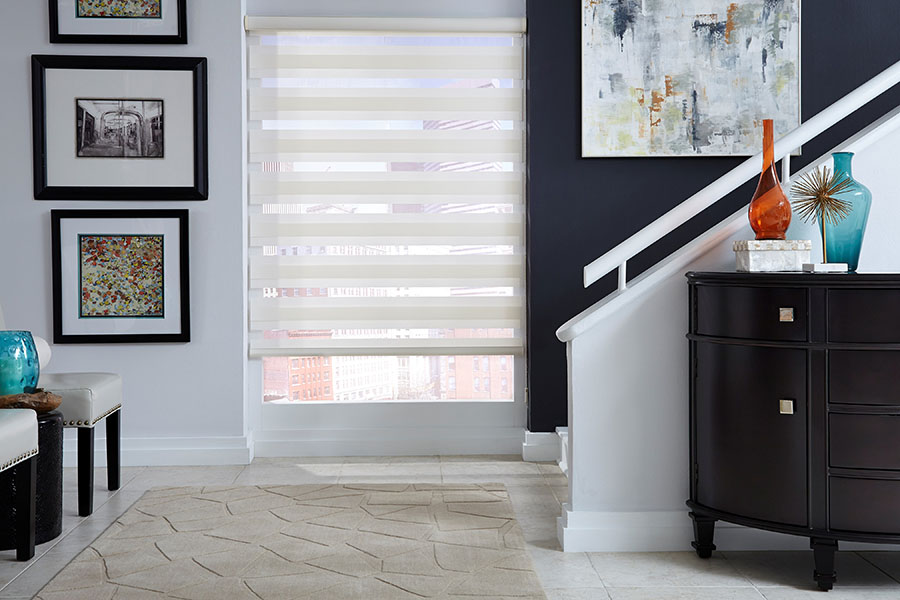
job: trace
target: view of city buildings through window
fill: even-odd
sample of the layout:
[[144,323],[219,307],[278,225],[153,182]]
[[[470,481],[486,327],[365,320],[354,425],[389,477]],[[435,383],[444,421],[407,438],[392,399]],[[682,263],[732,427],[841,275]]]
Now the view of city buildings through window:
[[335,402],[392,401],[513,400],[513,356],[318,356],[314,357],[264,357],[264,400],[268,402]]

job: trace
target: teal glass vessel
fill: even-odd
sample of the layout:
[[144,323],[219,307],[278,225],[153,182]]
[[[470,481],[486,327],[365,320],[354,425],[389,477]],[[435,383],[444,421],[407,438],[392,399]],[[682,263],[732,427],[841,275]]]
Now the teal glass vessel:
[[33,393],[38,385],[40,367],[36,347],[31,333],[27,331],[18,331],[6,330],[0,332],[0,395],[6,395],[24,393]]
[[851,213],[836,225],[826,223],[824,227],[825,247],[827,255],[825,262],[832,263],[847,263],[850,272],[856,271],[871,205],[872,197],[870,190],[852,177],[852,161],[853,153],[847,152],[832,153],[834,164],[835,174],[839,179],[842,175],[851,179],[850,187],[834,196],[851,204]]

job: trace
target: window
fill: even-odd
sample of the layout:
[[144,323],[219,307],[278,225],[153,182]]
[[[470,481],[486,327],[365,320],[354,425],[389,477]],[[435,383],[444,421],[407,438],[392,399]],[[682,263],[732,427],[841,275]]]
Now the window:
[[506,371],[507,369],[507,357],[505,356],[500,356],[499,359],[500,366],[500,370]]
[[291,383],[294,384],[299,384],[299,376],[297,375],[292,375],[291,378]]
[[488,378],[484,378],[483,383],[483,390],[486,392],[490,392],[490,379]]
[[291,360],[291,366],[294,370],[295,369],[299,368],[299,359],[295,359],[297,358]]
[[300,392],[298,391],[294,391],[292,395],[292,399],[297,402],[300,398]]
[[310,381],[332,381],[340,399],[456,400],[456,376],[480,385],[473,372],[488,372],[492,354],[506,361],[522,353],[524,334],[524,142],[523,35],[514,33],[316,32],[318,31],[258,31],[249,37],[250,189],[250,300],[251,356],[263,357],[266,400],[277,401],[279,384],[287,391],[282,359],[321,369]]
[[480,391],[480,378],[475,377],[473,381],[474,390],[476,391]]
[[509,392],[508,387],[508,380],[506,377],[502,377],[501,380],[501,391],[505,393]]

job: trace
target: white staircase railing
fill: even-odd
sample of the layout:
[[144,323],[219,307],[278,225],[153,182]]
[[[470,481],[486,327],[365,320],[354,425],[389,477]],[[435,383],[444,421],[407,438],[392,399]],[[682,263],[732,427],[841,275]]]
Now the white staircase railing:
[[[612,271],[618,268],[618,287],[620,292],[627,288],[627,261],[708,208],[746,182],[758,176],[763,158],[761,153],[748,159],[589,264],[584,269],[584,287],[589,286]],[[790,154],[797,149],[900,82],[900,62],[897,62],[775,142],[775,158],[782,161],[782,180],[786,183],[790,178]]]
[[[643,292],[649,291],[654,285],[680,273],[699,256],[716,247],[748,226],[746,204],[745,206],[629,282],[627,288],[621,287],[569,320],[556,331],[558,339],[567,343],[587,331],[623,305],[633,300]],[[794,174],[795,178],[829,163],[833,152],[844,151],[858,153],[894,132],[900,130],[900,106],[822,155]],[[624,273],[620,269],[619,277]]]

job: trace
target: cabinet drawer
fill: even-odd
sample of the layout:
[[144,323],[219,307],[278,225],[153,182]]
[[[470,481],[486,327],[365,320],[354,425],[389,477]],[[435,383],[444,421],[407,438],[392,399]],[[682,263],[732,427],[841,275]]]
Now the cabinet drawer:
[[838,477],[831,477],[829,481],[830,499],[830,529],[835,530],[895,534],[900,533],[900,480],[857,479]]
[[900,405],[900,351],[842,351],[834,350],[829,352],[829,401],[833,403],[883,405]]
[[883,290],[862,289],[848,290],[841,289],[828,291],[828,340],[832,342],[865,343],[900,343],[900,290],[887,289]]
[[[785,341],[805,341],[807,337],[806,290],[797,288],[755,288],[736,286],[697,286],[697,334],[721,337]],[[780,309],[791,309],[793,320],[784,320],[789,317]]]
[[897,442],[900,437],[900,416],[879,415],[831,414],[829,438],[830,444],[830,464],[834,467],[873,469],[900,470],[900,446]]

